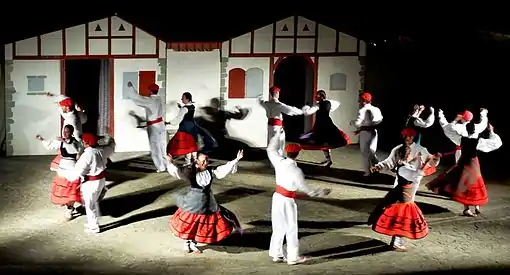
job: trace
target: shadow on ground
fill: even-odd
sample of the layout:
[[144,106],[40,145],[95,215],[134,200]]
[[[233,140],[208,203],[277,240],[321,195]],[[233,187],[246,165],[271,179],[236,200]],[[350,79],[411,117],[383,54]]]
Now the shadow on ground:
[[485,267],[477,267],[462,269],[456,269],[440,270],[418,271],[413,272],[391,273],[381,273],[387,275],[419,275],[432,274],[441,275],[452,274],[456,272],[459,274],[468,274],[470,275],[486,273],[487,274],[510,274],[510,266],[500,266],[502,267],[494,266],[489,266]]

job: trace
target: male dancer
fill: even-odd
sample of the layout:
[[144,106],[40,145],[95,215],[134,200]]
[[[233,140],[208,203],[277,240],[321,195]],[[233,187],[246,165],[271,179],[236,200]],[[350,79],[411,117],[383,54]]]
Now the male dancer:
[[80,188],[86,212],[87,220],[85,227],[85,232],[93,234],[100,232],[99,223],[99,218],[100,214],[99,203],[105,184],[105,172],[108,158],[114,153],[115,145],[113,138],[107,137],[108,140],[107,145],[100,148],[98,146],[98,138],[95,134],[84,133],[82,137],[84,147],[84,151],[76,163],[74,169],[71,170],[61,171],[63,176],[70,181],[74,181],[82,179]]
[[280,89],[276,87],[271,87],[269,91],[270,97],[270,101],[264,101],[260,95],[259,102],[266,111],[266,115],[268,119],[268,143],[277,132],[280,133],[281,131],[280,138],[278,148],[278,154],[283,155],[284,148],[285,144],[285,131],[282,132],[283,128],[283,117],[282,113],[291,116],[299,115],[303,115],[303,111],[295,107],[289,106],[279,101],[279,97]]
[[295,191],[301,191],[312,197],[328,195],[331,191],[330,189],[318,188],[312,188],[305,183],[303,172],[298,168],[295,160],[298,156],[301,149],[300,145],[296,144],[289,144],[286,146],[287,158],[283,157],[279,152],[279,142],[284,129],[280,129],[271,139],[266,150],[271,163],[275,169],[276,189],[272,199],[272,203],[271,216],[273,233],[272,233],[269,251],[269,256],[272,257],[274,262],[281,262],[285,261],[283,250],[283,243],[284,237],[287,241],[287,256],[286,260],[289,265],[293,265],[305,262],[306,258],[299,255],[298,224],[298,219],[297,207],[294,198],[298,197]]
[[382,114],[379,108],[372,105],[372,95],[367,92],[363,92],[359,98],[360,108],[358,112],[357,118],[349,123],[357,128],[354,134],[359,134],[360,151],[362,152],[363,162],[364,176],[370,176],[370,167],[379,161],[377,161],[376,153],[378,138],[378,132],[376,127],[382,122],[383,118]]
[[158,173],[166,170],[167,162],[165,150],[166,146],[166,133],[165,124],[163,119],[164,109],[162,98],[158,94],[159,90],[159,86],[153,83],[148,87],[152,94],[148,97],[139,95],[135,88],[133,86],[131,82],[127,82],[127,86],[132,88],[127,95],[136,105],[145,109],[147,120],[147,131],[150,145],[151,157]]

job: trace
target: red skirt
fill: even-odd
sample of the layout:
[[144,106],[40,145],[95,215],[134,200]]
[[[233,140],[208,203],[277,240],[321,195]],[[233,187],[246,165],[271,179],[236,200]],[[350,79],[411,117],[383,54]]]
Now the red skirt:
[[422,212],[416,204],[412,201],[408,202],[403,202],[395,203],[386,208],[383,213],[373,225],[373,231],[390,236],[399,236],[411,239],[420,239],[426,237],[428,234],[428,226]]
[[59,168],[60,161],[62,158],[61,153],[60,155],[60,151],[59,153],[52,161],[50,165],[50,170],[57,171]]
[[424,168],[423,173],[424,171],[424,176],[429,176],[435,173],[437,170],[435,166],[426,165]]
[[64,177],[60,176],[57,174],[54,179],[52,183],[51,192],[51,200],[53,204],[59,205],[63,205],[74,202],[82,203],[82,199],[79,187],[80,185],[80,179],[73,181],[69,181]]
[[224,218],[219,211],[212,214],[196,214],[183,211],[179,208],[172,217],[170,221],[170,227],[174,235],[185,240],[193,240],[198,243],[210,244],[218,242],[224,239],[230,235],[234,229],[227,219]]
[[188,154],[189,153],[196,152],[198,151],[198,147],[196,139],[191,134],[180,131],[178,131],[168,143],[167,148],[167,154],[173,156],[171,157],[176,157]]
[[451,197],[451,199],[465,205],[484,205],[488,203],[488,194],[480,169],[478,158],[475,157],[465,164],[461,165],[458,164],[441,174],[436,178],[428,183],[427,182],[427,187],[435,193]]
[[328,150],[343,147],[348,145],[352,143],[349,137],[346,133],[341,130],[337,128],[339,134],[331,135],[329,139],[332,142],[326,142],[314,141],[314,131],[305,134],[302,136],[310,135],[310,138],[306,138],[299,141],[300,144],[303,150]]

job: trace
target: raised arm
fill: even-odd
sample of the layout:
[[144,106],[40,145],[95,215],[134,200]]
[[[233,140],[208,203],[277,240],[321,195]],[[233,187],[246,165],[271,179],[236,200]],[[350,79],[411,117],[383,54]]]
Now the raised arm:
[[279,105],[280,112],[281,112],[287,115],[292,116],[299,115],[303,115],[303,111],[295,107],[287,105],[281,102],[280,101],[278,107]]
[[488,115],[488,110],[486,109],[481,109],[480,114],[480,122],[476,124],[475,125],[475,133],[478,134],[482,133],[488,126],[488,118],[487,113]]
[[240,150],[237,155],[236,159],[232,160],[225,164],[219,166],[212,171],[214,176],[218,179],[221,179],[225,177],[229,174],[231,173],[233,174],[237,172],[237,165],[239,161],[243,156],[243,152],[244,151]]
[[443,110],[439,109],[438,111],[438,115],[439,123],[441,127],[444,127],[450,123],[446,120],[446,119],[444,115],[444,114]]
[[434,124],[435,120],[434,112],[434,108],[432,107],[430,107],[430,111],[431,111],[430,115],[428,116],[426,120],[421,119],[420,117],[416,116],[416,118],[414,121],[414,125],[418,127],[424,128],[428,128]]
[[446,125],[442,127],[443,131],[447,138],[451,140],[455,145],[460,146],[462,136],[459,132],[459,128],[456,121],[454,121],[454,122],[446,124]]
[[152,103],[152,99],[148,97],[139,95],[138,91],[135,88],[131,83],[132,82],[128,82],[128,87],[132,89],[126,89],[127,93],[126,96],[134,102],[137,106],[142,107],[147,107]]
[[279,141],[281,133],[281,131],[277,131],[277,132],[271,139],[266,149],[268,157],[273,166],[276,167],[281,161],[285,159],[283,156],[278,153],[279,147]]
[[489,139],[479,138],[478,143],[476,149],[482,152],[488,153],[498,149],[502,146],[502,141],[499,135],[495,133],[494,132],[492,126],[489,126]]
[[169,122],[172,125],[179,125],[181,121],[182,121],[184,117],[187,113],[188,112],[188,108],[184,107],[181,107],[179,110],[178,114]]

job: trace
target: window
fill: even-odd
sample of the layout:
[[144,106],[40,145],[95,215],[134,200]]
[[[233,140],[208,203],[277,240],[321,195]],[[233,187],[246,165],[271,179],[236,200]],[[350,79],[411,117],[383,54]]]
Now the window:
[[238,68],[234,68],[229,71],[229,77],[228,75],[229,80],[228,89],[228,97],[231,98],[245,98],[246,84],[246,72],[242,69]]
[[27,76],[28,84],[28,92],[44,92],[45,90],[45,82],[46,76]]
[[246,89],[245,87],[246,93],[246,98],[256,98],[263,94],[263,70],[259,68],[251,68],[246,71],[246,84],[245,82]]
[[336,90],[343,91],[347,90],[346,88],[346,84],[347,78],[346,74],[340,73],[335,73],[331,75],[330,76],[330,90]]
[[126,96],[132,92],[127,89],[132,89],[127,86],[128,81],[129,82],[131,82],[135,88],[138,87],[138,72],[124,72],[123,75],[122,97],[123,99],[127,99],[130,97]]

